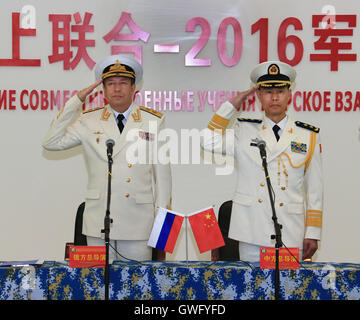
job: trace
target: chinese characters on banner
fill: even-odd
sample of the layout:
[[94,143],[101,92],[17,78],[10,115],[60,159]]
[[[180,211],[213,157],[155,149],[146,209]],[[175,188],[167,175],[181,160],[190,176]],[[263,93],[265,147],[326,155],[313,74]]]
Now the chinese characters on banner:
[[[251,24],[251,34],[244,34],[242,22],[235,17],[226,17],[217,26],[211,25],[205,17],[193,17],[184,22],[184,34],[192,35],[197,30],[201,31],[190,47],[184,54],[184,66],[189,67],[209,67],[215,63],[215,54],[224,66],[231,67],[238,65],[244,55],[243,43],[252,36],[258,44],[258,49],[251,49],[258,53],[258,63],[268,60],[269,45],[277,44],[277,53],[280,60],[295,66],[307,58],[310,63],[321,62],[328,63],[330,72],[339,72],[344,62],[357,61],[357,52],[353,50],[352,43],[359,37],[355,31],[357,24],[357,16],[353,14],[318,15],[313,13],[311,26],[313,34],[304,33],[304,22],[296,17],[289,17],[281,21],[277,34],[277,41],[270,41],[269,36],[271,28],[269,18],[259,18]],[[44,67],[48,64],[56,64],[65,71],[73,71],[82,63],[91,71],[96,63],[93,54],[97,44],[101,41],[109,46],[109,50],[103,54],[130,54],[142,64],[144,51],[159,54],[179,54],[182,48],[180,39],[170,43],[150,43],[151,30],[144,30],[131,13],[122,11],[115,25],[97,40],[95,36],[95,13],[52,13],[48,15],[49,26],[22,26],[22,22],[20,12],[11,12],[11,26],[0,33],[11,30],[12,57],[4,57],[0,50],[0,67]],[[202,111],[209,105],[215,112],[222,103],[238,93],[234,91],[194,91],[190,89],[180,91],[146,90],[138,92],[134,98],[137,103],[159,111]],[[0,110],[59,110],[74,92],[70,90],[20,90],[0,88]],[[357,111],[360,107],[360,92],[344,91],[294,91],[292,102],[293,108],[296,112],[317,111]],[[22,53],[21,38],[39,37],[39,29],[51,28],[51,52],[47,53],[47,60],[42,59],[34,47],[33,53],[37,58],[25,57]],[[104,104],[102,92],[96,92],[82,108],[92,108]],[[208,44],[211,34],[216,34],[217,52],[207,57],[202,51]],[[252,95],[243,105],[243,111],[255,111],[255,99]],[[313,48],[304,48],[303,39],[314,38]],[[289,47],[293,47],[292,54],[287,53]],[[226,49],[233,44],[232,52]],[[229,36],[229,30],[234,32]]]
[[36,29],[31,28],[25,29],[20,27],[20,13],[15,11],[12,15],[12,59],[0,59],[0,66],[35,66],[39,67],[41,64],[40,59],[20,59],[20,41],[21,37],[28,36],[36,36]]
[[[97,40],[90,37],[95,30],[95,26],[91,22],[94,13],[85,12],[82,19],[80,12],[72,14],[49,14],[49,19],[52,29],[52,52],[48,57],[49,63],[63,62],[63,70],[75,69],[82,59],[86,63],[87,67],[92,70],[96,63],[89,54],[88,48],[94,48]],[[340,61],[356,61],[357,55],[352,49],[352,38],[357,24],[356,15],[334,15],[334,20],[325,15],[312,15],[312,25],[315,39],[314,46],[314,53],[309,54],[309,61],[329,61],[331,71],[338,71]],[[147,44],[151,35],[136,24],[131,14],[127,12],[122,12],[115,26],[106,34],[102,37],[105,42],[110,44],[109,54],[117,54],[122,53],[131,54],[142,64],[143,48],[141,42]],[[243,34],[241,24],[235,17],[227,17],[221,21],[217,31],[217,49],[220,61],[227,66],[235,66],[241,59],[243,48]],[[298,18],[290,17],[283,20],[279,27],[277,39],[277,48],[279,59],[294,66],[300,63],[304,57],[304,47],[300,36],[303,29],[303,23]],[[22,37],[37,37],[36,29],[29,28],[25,29],[20,26],[20,12],[12,12],[12,58],[0,58],[0,66],[26,66],[41,67],[41,59],[32,59],[20,58],[21,54],[20,41]],[[212,27],[204,17],[196,17],[191,19],[186,23],[185,30],[188,33],[194,32],[196,27],[200,25],[201,33],[199,38],[185,55],[185,66],[211,66],[213,59],[198,57],[209,41]],[[259,34],[259,62],[267,61],[268,57],[269,37],[269,18],[261,18],[251,25],[251,35]],[[180,44],[157,43],[153,45],[152,52],[161,53],[180,53]],[[228,40],[225,35],[230,27],[234,30],[234,50],[230,58],[226,51]],[[287,56],[286,50],[289,45],[293,45],[295,50],[292,58]],[[289,35],[288,30],[290,26],[295,30],[297,35]],[[121,44],[122,41],[134,42],[134,45]],[[125,28],[129,29],[131,33],[123,32]],[[73,34],[78,34],[76,38]],[[302,34],[302,36],[312,36]]]
[[69,251],[69,267],[73,268],[84,267],[104,267],[106,260],[106,250],[105,246],[70,246]]
[[[336,25],[340,24],[345,24],[344,28],[320,28],[320,23],[323,22],[324,17],[320,16],[313,16],[312,23],[312,27],[316,28],[313,33],[320,38],[314,43],[314,50],[327,50],[327,53],[310,54],[310,61],[329,61],[331,71],[338,71],[340,61],[357,61],[357,55],[350,51],[352,48],[352,43],[347,41],[342,42],[338,37],[352,37],[354,28],[356,27],[356,15],[335,15],[334,20],[335,18]],[[340,53],[340,50],[344,50],[348,53]]]
[[[95,47],[95,40],[90,40],[86,39],[86,33],[94,32],[94,25],[89,25],[92,15],[91,13],[86,12],[83,22],[78,12],[73,15],[75,25],[71,25],[72,17],[71,15],[57,14],[49,14],[49,20],[52,24],[52,44],[53,52],[48,58],[50,63],[53,63],[63,61],[63,70],[75,69],[79,62],[83,59],[90,70],[95,66],[96,62],[92,60],[87,51],[87,47]],[[74,32],[78,33],[78,39],[71,39],[70,32]],[[76,56],[71,50],[73,47],[77,47],[77,51]]]

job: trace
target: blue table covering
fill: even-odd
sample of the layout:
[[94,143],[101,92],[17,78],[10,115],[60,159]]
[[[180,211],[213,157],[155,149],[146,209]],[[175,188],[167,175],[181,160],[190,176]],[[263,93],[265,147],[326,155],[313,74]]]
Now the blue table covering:
[[[235,262],[160,262],[150,261],[141,263],[116,261],[110,267],[110,300],[267,300],[274,299],[274,270],[259,269],[258,265],[253,265],[239,261]],[[104,300],[104,268],[69,268],[67,263],[49,261],[39,265],[0,267],[0,300]],[[299,270],[280,270],[280,291],[281,299],[290,300],[360,300],[360,265],[347,263],[340,264],[328,263],[303,263]]]

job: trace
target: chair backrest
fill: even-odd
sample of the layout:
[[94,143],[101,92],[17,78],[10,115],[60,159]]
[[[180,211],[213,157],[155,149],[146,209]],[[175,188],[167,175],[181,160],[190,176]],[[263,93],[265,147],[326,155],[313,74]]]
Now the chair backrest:
[[[74,241],[74,245],[86,246],[87,244],[87,240],[86,236],[82,234],[83,216],[84,211],[85,207],[85,202],[82,202],[79,206],[77,211],[75,220]],[[158,254],[156,249],[152,249],[152,260],[158,260]]]
[[219,260],[224,261],[234,261],[239,260],[239,246],[238,241],[228,238],[228,234],[231,216],[232,206],[233,202],[230,200],[225,202],[221,205],[219,209],[218,220],[219,226],[223,236],[225,242],[225,246],[219,248]]
[[82,202],[79,206],[77,211],[75,221],[74,240],[74,245],[87,245],[87,243],[86,236],[82,234],[83,215],[85,207],[85,202]]

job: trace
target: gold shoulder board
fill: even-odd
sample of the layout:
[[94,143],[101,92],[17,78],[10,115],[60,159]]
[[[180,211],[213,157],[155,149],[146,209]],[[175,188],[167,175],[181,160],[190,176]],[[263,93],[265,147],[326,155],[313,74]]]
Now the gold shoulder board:
[[320,129],[320,128],[313,126],[309,124],[304,123],[299,121],[296,121],[295,124],[299,127],[310,130],[314,132],[319,133]]
[[149,113],[154,115],[155,116],[159,118],[162,118],[163,114],[159,112],[152,109],[141,106],[140,107],[141,110]]
[[89,113],[94,111],[99,110],[104,108],[104,106],[99,106],[101,107],[98,107],[91,109],[83,111],[83,114]]
[[263,122],[262,121],[261,119],[257,119],[241,118],[237,118],[238,121],[243,122],[259,123]]

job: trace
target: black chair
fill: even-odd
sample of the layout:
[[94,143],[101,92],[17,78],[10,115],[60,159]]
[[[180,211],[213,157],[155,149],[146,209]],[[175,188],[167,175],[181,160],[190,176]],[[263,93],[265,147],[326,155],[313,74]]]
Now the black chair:
[[[74,241],[73,245],[85,246],[87,245],[87,241],[86,236],[82,234],[83,215],[85,207],[85,202],[84,202],[79,205],[76,215],[75,222]],[[158,257],[158,252],[155,248],[152,251],[152,260],[158,260],[159,256]]]
[[238,241],[229,238],[228,236],[232,207],[233,202],[230,200],[225,202],[221,205],[219,209],[218,220],[219,225],[223,238],[224,238],[225,246],[218,248],[219,254],[219,259],[217,260],[224,261],[239,261],[239,245]]
[[83,215],[85,207],[85,202],[82,202],[79,206],[77,210],[75,221],[74,240],[74,245],[85,246],[87,245],[87,241],[86,236],[82,234]]
[[78,207],[75,219],[74,234],[74,238],[73,242],[67,242],[65,245],[65,254],[64,258],[66,261],[69,260],[69,251],[71,246],[86,246],[87,244],[87,240],[86,236],[82,234],[82,228],[83,214],[85,206],[85,202],[83,202]]

